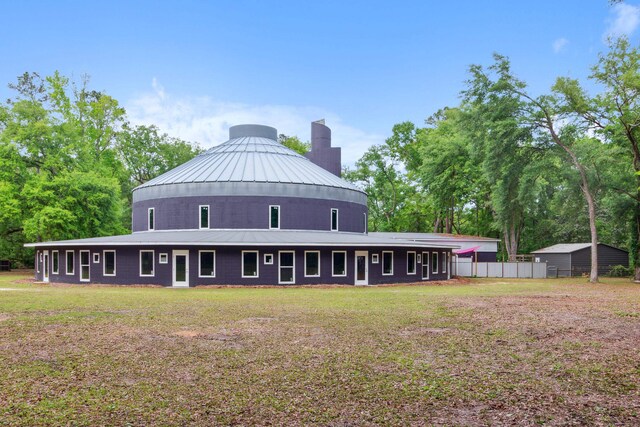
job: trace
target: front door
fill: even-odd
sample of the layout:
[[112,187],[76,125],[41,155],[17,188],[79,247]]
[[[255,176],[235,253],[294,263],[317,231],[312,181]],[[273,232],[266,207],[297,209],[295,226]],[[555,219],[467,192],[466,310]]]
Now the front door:
[[46,249],[43,253],[43,281],[45,282],[49,282],[49,253]]
[[429,279],[429,252],[422,252],[422,279],[424,280]]
[[173,250],[173,287],[189,287],[189,250]]
[[355,251],[355,285],[368,285],[368,251]]

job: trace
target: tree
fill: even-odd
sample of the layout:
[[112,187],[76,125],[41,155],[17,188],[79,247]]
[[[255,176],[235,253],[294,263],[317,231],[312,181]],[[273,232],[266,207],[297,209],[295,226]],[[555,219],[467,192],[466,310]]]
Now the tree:
[[278,137],[278,142],[283,145],[291,149],[299,154],[303,155],[308,152],[311,148],[311,144],[308,142],[303,142],[296,136],[288,136],[284,134],[280,134]]

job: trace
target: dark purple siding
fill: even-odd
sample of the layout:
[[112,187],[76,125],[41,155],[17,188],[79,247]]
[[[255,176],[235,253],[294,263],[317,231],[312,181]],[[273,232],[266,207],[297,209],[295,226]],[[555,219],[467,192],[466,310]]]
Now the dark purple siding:
[[252,197],[238,196],[236,197],[187,197],[159,199],[137,202],[133,206],[133,223],[132,228],[134,232],[147,230],[147,216],[148,208],[154,207],[155,230],[180,229],[199,229],[199,205],[210,205],[210,228],[227,229],[269,229],[269,205],[280,205],[280,229],[330,230],[331,208],[339,208],[339,231],[356,232],[365,232],[365,220],[366,206],[350,202],[315,199],[275,197]]
[[[355,251],[363,248],[324,247],[320,248],[306,247],[257,248],[243,247],[156,247],[98,247],[90,248],[90,283],[117,284],[156,284],[166,286],[172,286],[172,250],[189,249],[189,278],[190,286],[214,284],[261,285],[278,285],[279,260],[278,251],[290,250],[295,252],[295,284],[354,284],[355,264]],[[407,251],[414,251],[419,254],[423,248],[397,248],[392,250],[394,254],[393,265],[393,276],[382,275],[382,249],[368,250],[369,266],[369,284],[398,283],[416,282],[421,281],[421,264],[417,264],[415,275],[407,275]],[[86,283],[80,281],[79,251],[86,248],[60,248],[60,274],[50,274],[50,281],[56,283]],[[242,250],[259,250],[259,278],[241,278],[241,254]],[[198,270],[199,250],[216,250],[216,278],[198,278]],[[320,250],[320,277],[304,277],[304,250]],[[154,277],[139,277],[139,251],[142,249],[154,250],[155,272]],[[332,272],[332,251],[347,251],[347,277],[333,277]],[[116,249],[116,276],[103,276],[104,249]],[[73,275],[66,275],[65,250],[73,250],[75,257],[75,271]],[[430,273],[429,280],[447,280],[448,274],[440,271],[436,274]],[[273,254],[274,265],[263,264],[265,253]],[[159,257],[161,253],[168,253],[168,264],[159,264]],[[379,264],[371,264],[372,254],[379,254]],[[100,263],[93,263],[93,255],[96,251],[100,253]],[[440,260],[448,250],[437,250]],[[36,273],[36,280],[43,280],[42,267],[40,273]],[[44,249],[38,248],[39,253]],[[430,254],[435,250],[428,250]],[[46,248],[50,250],[57,248]]]

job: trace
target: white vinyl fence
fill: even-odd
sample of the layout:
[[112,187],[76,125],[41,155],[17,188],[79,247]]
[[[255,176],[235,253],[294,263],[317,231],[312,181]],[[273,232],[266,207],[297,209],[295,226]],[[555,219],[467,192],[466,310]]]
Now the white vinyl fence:
[[547,264],[543,262],[477,262],[473,261],[469,258],[456,258],[453,264],[454,274],[459,276],[472,277],[509,278],[547,278]]

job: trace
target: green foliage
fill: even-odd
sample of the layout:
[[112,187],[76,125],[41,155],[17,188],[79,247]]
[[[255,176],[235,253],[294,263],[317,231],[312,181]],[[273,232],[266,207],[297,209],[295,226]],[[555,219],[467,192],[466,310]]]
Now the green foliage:
[[311,148],[311,144],[308,142],[303,142],[296,136],[288,136],[284,134],[280,134],[278,137],[278,142],[287,147],[291,149],[299,154],[303,155],[308,152]]
[[621,265],[616,265],[611,268],[608,275],[611,277],[630,277],[634,275],[634,269],[631,267],[629,267]]

